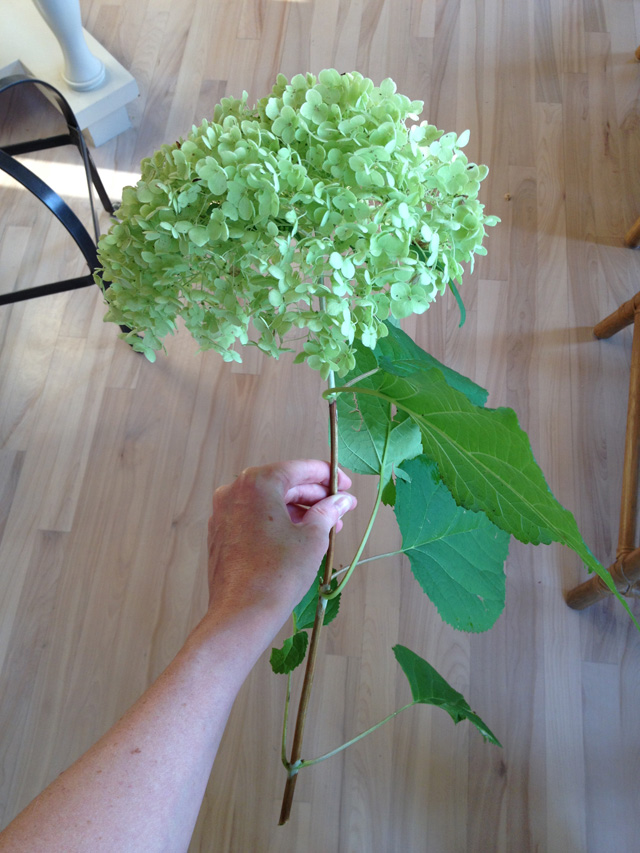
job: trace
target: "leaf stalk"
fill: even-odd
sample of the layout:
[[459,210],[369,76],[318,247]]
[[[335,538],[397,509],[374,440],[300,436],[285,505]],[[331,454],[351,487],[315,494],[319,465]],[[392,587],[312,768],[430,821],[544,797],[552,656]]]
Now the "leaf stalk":
[[390,714],[382,720],[371,727],[340,746],[325,754],[313,759],[305,760],[301,761],[297,767],[296,772],[303,768],[311,766],[325,760],[342,751],[376,730],[403,711],[417,704],[414,700],[406,705]]
[[[407,549],[402,548],[402,549],[375,555],[367,558],[361,559],[357,562],[357,566],[358,566],[377,560],[405,554]],[[333,574],[334,579],[338,576],[350,570],[350,566],[346,566]]]
[[289,771],[290,767],[286,754],[287,729],[290,705],[291,694],[292,676],[290,671],[287,675],[287,689],[286,694],[282,736],[281,757],[282,762],[286,770]]

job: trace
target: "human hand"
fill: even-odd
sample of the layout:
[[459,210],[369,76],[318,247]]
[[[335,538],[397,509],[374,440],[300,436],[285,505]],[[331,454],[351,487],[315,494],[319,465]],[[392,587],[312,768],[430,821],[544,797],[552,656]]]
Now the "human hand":
[[208,528],[210,609],[240,612],[251,608],[272,612],[282,624],[310,587],[326,552],[331,528],[342,529],[341,516],[356,505],[356,498],[344,491],[351,487],[351,480],[343,471],[339,472],[337,495],[329,496],[330,468],[327,463],[315,460],[300,460],[247,469],[231,484],[219,488],[213,496],[213,511]]

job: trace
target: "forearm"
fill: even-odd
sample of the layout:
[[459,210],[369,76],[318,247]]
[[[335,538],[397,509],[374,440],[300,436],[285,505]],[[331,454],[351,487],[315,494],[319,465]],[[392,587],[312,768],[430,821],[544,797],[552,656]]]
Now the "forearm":
[[[330,528],[341,526],[341,516],[356,504],[348,494],[329,495],[330,470],[327,464],[312,459],[245,470],[231,485],[216,490],[209,527],[209,591],[213,605],[170,666],[127,713],[107,734],[28,806],[0,836],[1,853],[93,853],[123,851],[130,853],[178,853],[187,849],[221,737],[235,697],[252,667],[310,586],[327,546]],[[339,471],[339,489],[351,486],[349,478]]]
[[119,722],[79,760],[62,774],[0,834],[0,851],[66,851],[156,851],[182,851],[188,846],[218,747],[234,698],[252,667],[279,627],[280,614],[260,613],[231,616],[212,612],[197,626],[176,658]]

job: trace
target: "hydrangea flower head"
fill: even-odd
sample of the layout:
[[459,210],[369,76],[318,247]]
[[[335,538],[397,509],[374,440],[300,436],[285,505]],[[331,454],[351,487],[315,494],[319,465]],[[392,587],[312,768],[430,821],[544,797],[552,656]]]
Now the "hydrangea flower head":
[[132,329],[125,339],[152,360],[180,316],[202,350],[215,349],[226,361],[242,360],[235,343],[254,345],[275,358],[303,339],[296,357],[327,376],[331,370],[341,377],[354,367],[353,344],[357,340],[371,349],[387,331],[384,321],[426,311],[438,294],[461,279],[464,263],[473,263],[474,255],[484,254],[485,227],[499,221],[486,215],[477,195],[488,168],[469,163],[462,149],[468,140],[468,131],[458,137],[417,121],[423,104],[398,93],[392,79],[377,85],[357,72],[341,74],[330,68],[315,75],[279,76],[271,93],[250,108],[246,99],[225,98],[184,140],[162,147],[142,163],[137,187],[125,187],[115,223],[99,242],[100,275],[109,309],[105,318]]

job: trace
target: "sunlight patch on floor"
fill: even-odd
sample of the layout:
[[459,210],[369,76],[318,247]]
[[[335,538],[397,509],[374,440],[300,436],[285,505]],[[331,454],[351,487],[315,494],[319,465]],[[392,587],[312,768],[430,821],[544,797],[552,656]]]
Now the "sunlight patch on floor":
[[[20,157],[19,162],[32,171],[64,199],[73,198],[87,198],[87,182],[83,163],[73,164],[69,163],[51,162],[29,157]],[[99,174],[109,196],[115,204],[121,197],[123,187],[129,185],[135,186],[140,177],[139,173],[100,168]],[[5,188],[17,187],[22,189],[21,185],[7,174],[0,170],[0,187]]]

